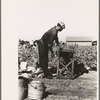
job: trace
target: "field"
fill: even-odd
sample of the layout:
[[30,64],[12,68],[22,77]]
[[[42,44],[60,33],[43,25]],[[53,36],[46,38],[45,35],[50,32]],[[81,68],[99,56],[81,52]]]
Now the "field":
[[56,78],[49,80],[51,79],[39,79],[39,80],[44,82],[47,87],[46,92],[44,96],[44,99],[42,100],[97,100],[97,72],[95,71],[90,71],[89,74],[84,74],[81,76],[73,80],[69,79],[56,79]]
[[[60,48],[65,50],[69,49],[73,49],[74,50],[74,54],[73,58],[79,63],[83,64],[85,68],[89,67],[89,73],[84,73],[75,79],[58,79],[55,77],[52,79],[41,78],[35,79],[35,78],[32,80],[39,80],[44,82],[47,88],[44,95],[44,99],[42,100],[97,100],[97,47],[95,46],[84,46],[80,47],[76,45],[74,46],[66,46],[66,44],[60,44]],[[36,49],[34,49],[32,45],[31,46],[28,42],[24,42],[24,40],[22,44],[20,40],[18,47],[18,60],[19,66],[21,62],[27,62],[27,66],[31,66],[36,68],[36,64],[38,56]],[[54,68],[56,67],[56,62],[55,58],[52,58],[49,54],[49,66],[50,66]]]
[[[66,43],[60,43],[60,49],[66,50],[70,49],[74,51],[74,54],[73,58],[75,59],[79,62],[84,64],[86,68],[87,67],[90,67],[91,71],[93,67],[94,69],[95,67],[95,71],[97,67],[97,46],[84,46],[70,45],[66,45]],[[30,66],[36,67],[37,57],[38,59],[38,54],[36,49],[37,48],[32,45],[29,45],[31,44],[27,41],[19,40],[18,51],[18,62],[20,65],[20,62],[27,62],[27,65]],[[49,54],[49,64],[51,61],[54,66],[55,64],[55,58],[52,58]],[[56,47],[55,46],[53,47],[54,53],[56,51]]]

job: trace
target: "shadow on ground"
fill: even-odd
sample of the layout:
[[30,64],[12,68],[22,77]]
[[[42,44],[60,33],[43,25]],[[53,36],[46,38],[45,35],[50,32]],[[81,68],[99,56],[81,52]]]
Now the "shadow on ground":
[[50,95],[54,95],[51,93],[46,91],[43,96],[43,98],[45,98],[49,96]]

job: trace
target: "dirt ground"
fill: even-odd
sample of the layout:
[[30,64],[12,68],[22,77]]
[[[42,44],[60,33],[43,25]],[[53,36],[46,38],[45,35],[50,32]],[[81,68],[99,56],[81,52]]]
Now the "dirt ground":
[[43,100],[97,100],[97,72],[95,71],[89,71],[89,73],[88,74],[84,74],[73,80],[69,79],[55,79],[57,78],[51,79],[38,79],[44,82],[47,88],[45,93],[44,98]]

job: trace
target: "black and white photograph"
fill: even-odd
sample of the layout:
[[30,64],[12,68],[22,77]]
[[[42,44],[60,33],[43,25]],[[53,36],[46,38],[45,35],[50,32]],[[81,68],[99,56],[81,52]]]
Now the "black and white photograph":
[[2,85],[3,89],[2,98],[4,100],[10,99],[11,100],[98,100],[98,42],[99,38],[98,34],[98,9],[99,7],[98,0],[19,0],[12,1],[14,0],[3,0],[2,3],[2,25],[3,23],[2,32],[2,47],[3,45],[2,54],[2,81],[3,79]]

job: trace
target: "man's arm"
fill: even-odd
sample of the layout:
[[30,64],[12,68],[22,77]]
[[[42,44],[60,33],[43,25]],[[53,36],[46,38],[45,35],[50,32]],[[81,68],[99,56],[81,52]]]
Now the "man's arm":
[[55,41],[57,45],[58,47],[59,45],[58,37],[56,35]]
[[48,46],[51,52],[52,56],[54,56],[54,53],[52,49],[53,43],[54,39],[55,41],[57,44],[58,46],[59,44],[59,43],[57,35],[57,32],[54,27],[52,30],[52,33],[50,37]]

